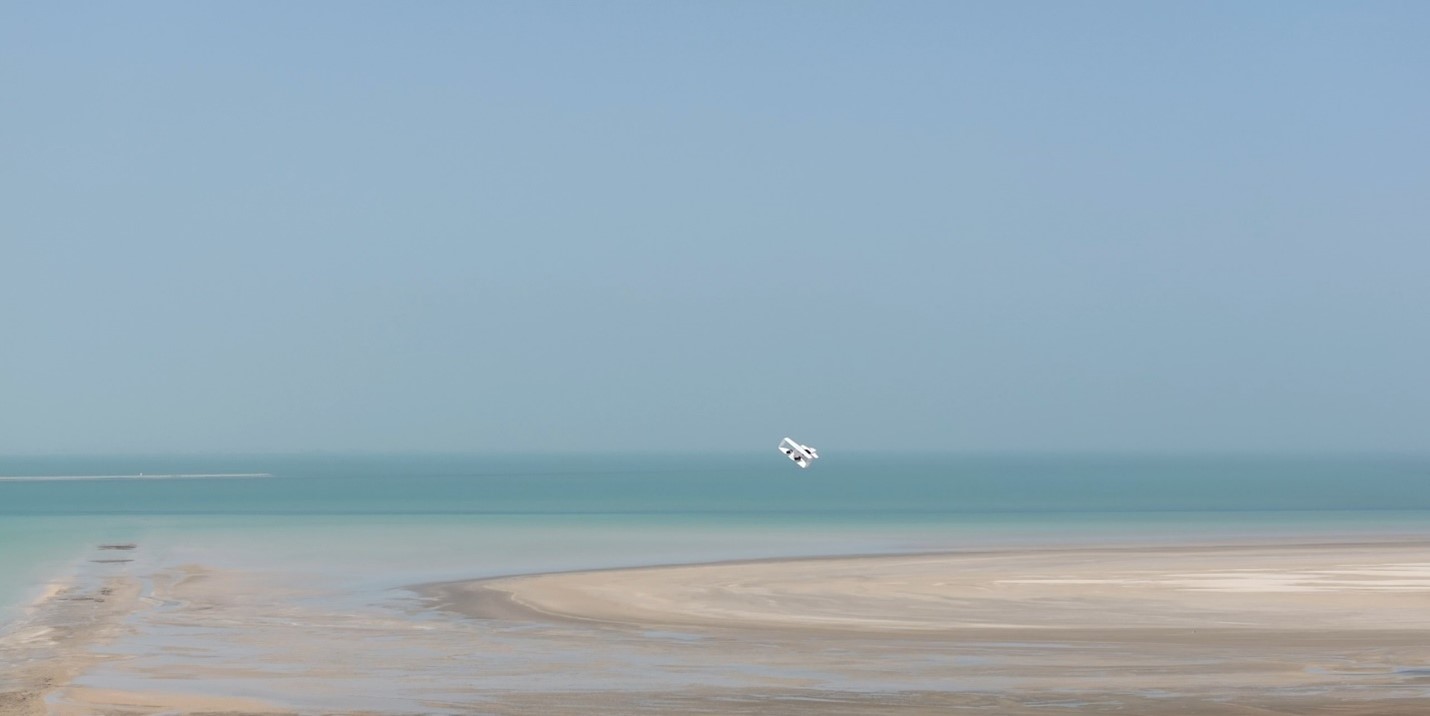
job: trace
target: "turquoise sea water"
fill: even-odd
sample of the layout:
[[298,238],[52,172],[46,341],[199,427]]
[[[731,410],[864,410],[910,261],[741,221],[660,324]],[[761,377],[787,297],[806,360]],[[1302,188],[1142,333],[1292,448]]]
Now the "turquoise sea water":
[[[795,467],[771,448],[768,455],[595,456],[214,456],[0,458],[0,475],[63,479],[0,480],[0,616],[10,617],[46,583],[83,568],[99,543],[135,542],[138,565],[199,563],[320,575],[366,588],[384,588],[421,581],[537,571],[760,557],[885,552],[1015,543],[1220,540],[1251,536],[1430,534],[1430,457],[1274,458],[1218,457],[956,456],[901,454],[828,455],[807,471]],[[269,473],[272,477],[141,480],[68,478],[136,474]]]

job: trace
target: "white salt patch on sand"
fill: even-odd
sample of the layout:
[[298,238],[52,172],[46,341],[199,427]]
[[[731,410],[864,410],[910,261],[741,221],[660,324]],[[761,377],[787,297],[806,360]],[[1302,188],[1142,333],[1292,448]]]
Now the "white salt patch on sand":
[[[1221,592],[1332,592],[1355,591],[1430,591],[1430,563],[1392,563],[1376,565],[1341,565],[1334,569],[1298,571],[1276,571],[1245,569],[1211,572],[1179,573],[1156,576],[1094,578],[1028,578],[997,580],[997,584],[1086,585],[1106,585],[1136,587],[1162,587],[1181,590]],[[1366,577],[1350,580],[1345,577]]]

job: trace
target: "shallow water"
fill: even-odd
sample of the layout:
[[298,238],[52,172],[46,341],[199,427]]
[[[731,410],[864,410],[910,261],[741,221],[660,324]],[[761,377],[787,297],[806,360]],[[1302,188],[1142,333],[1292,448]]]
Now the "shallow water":
[[[796,469],[771,448],[767,456],[201,456],[0,459],[0,476],[65,476],[67,480],[0,481],[0,602],[9,618],[47,582],[64,578],[95,558],[99,543],[134,542],[136,567],[190,563],[302,574],[367,591],[417,582],[516,573],[746,558],[973,548],[989,544],[1133,541],[1215,541],[1255,536],[1430,534],[1430,458],[1153,458],[828,454],[809,470]],[[75,480],[76,475],[271,473],[274,477],[153,480]]]

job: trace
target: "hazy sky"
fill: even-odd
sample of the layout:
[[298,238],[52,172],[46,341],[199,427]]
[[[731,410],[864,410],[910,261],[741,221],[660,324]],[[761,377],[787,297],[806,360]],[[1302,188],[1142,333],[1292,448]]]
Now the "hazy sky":
[[769,451],[786,433],[822,449],[1261,451],[1426,450],[1430,428],[1430,3],[1416,2],[809,2],[3,3],[0,23],[0,453],[606,449]]

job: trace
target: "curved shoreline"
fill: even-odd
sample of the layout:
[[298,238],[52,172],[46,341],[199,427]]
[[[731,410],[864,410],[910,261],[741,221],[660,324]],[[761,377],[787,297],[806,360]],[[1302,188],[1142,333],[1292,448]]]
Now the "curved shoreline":
[[1421,536],[1407,539],[1328,541],[1324,539],[1187,546],[1158,545],[984,549],[966,551],[765,559],[520,575],[414,586],[436,608],[478,618],[573,621],[647,628],[655,627],[837,631],[890,636],[1008,634],[1099,634],[1129,630],[1272,630],[1290,633],[1313,621],[1329,631],[1430,631],[1430,618],[1414,600],[1430,592],[1430,541]]

